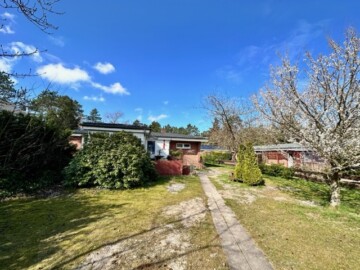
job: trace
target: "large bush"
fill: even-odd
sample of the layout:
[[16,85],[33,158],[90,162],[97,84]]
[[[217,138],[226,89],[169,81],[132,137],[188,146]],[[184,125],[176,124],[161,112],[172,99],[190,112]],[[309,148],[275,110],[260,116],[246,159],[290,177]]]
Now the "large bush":
[[33,116],[21,114],[15,114],[5,111],[0,111],[0,192],[4,193],[25,192],[31,191],[61,182],[61,171],[68,163],[74,150],[68,143],[68,135],[56,128],[48,125],[40,118]]
[[143,146],[140,140],[131,134],[122,131],[111,135],[103,133],[92,134],[87,138],[87,142],[82,150],[78,152],[68,166],[64,170],[66,184],[74,186],[99,186],[107,188],[129,188],[141,185],[156,178],[156,173],[153,165],[147,152]]
[[207,152],[202,155],[203,160],[205,164],[218,164],[224,161],[232,160],[231,159],[231,153],[223,151],[210,151],[212,152]]

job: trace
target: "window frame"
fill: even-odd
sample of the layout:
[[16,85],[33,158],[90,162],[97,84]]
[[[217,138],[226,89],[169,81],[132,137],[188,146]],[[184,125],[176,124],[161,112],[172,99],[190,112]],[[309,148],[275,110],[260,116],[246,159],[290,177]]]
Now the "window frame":
[[[191,143],[176,143],[176,149],[182,149],[187,150],[191,149]],[[189,146],[184,146],[187,145]]]

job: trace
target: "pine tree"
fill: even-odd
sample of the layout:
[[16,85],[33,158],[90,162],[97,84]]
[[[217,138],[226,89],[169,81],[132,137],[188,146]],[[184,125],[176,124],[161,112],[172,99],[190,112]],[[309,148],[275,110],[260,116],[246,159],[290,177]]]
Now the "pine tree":
[[87,120],[91,121],[92,122],[101,122],[102,119],[97,109],[95,108],[91,110],[89,116],[87,116]]

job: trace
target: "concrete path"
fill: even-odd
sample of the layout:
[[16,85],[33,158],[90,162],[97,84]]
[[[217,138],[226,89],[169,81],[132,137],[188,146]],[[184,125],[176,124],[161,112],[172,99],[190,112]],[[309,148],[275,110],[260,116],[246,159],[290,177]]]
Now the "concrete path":
[[199,175],[204,191],[208,198],[208,203],[214,224],[221,239],[221,243],[224,251],[228,258],[228,262],[229,268],[233,270],[237,269],[246,270],[266,270],[273,269],[263,253],[255,244],[251,237],[241,225],[238,221],[234,213],[225,203],[222,197],[206,175],[202,173]]

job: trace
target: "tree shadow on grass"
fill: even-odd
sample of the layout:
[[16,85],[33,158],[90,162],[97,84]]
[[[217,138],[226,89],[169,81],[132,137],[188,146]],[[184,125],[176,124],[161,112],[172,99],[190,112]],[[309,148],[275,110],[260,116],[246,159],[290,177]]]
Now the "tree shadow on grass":
[[[209,211],[208,208],[183,218],[180,218],[166,222],[127,236],[122,237],[111,242],[108,242],[90,249],[82,253],[76,254],[72,257],[57,264],[54,268],[59,269],[71,267],[75,267],[78,269],[102,269],[106,265],[108,260],[116,258],[118,265],[125,262],[120,259],[121,255],[130,260],[133,258],[129,252],[132,252],[139,256],[144,251],[143,248],[144,243],[150,246],[149,253],[154,252],[156,244],[159,244],[154,238],[156,234],[166,234],[173,230],[172,225],[177,225],[186,219],[196,216]],[[165,265],[169,262],[206,249],[221,248],[221,245],[217,244],[219,236],[217,235],[210,239],[209,238],[205,244],[201,245],[181,251],[181,250],[167,254],[161,254],[150,260],[142,261],[134,267],[128,268],[133,270],[144,269],[158,269]],[[118,245],[123,243],[123,248],[115,251],[101,252],[104,248]],[[87,261],[86,259],[88,255],[93,254],[101,254],[104,253],[101,257],[94,260]],[[80,265],[74,265],[81,258],[85,259]],[[151,238],[151,242],[147,241]],[[113,269],[117,269],[114,265]],[[156,215],[154,218],[157,219]]]
[[[330,201],[330,187],[328,184],[324,183],[313,182],[309,180],[300,179],[296,179],[286,180],[281,178],[275,177],[270,177],[277,185],[279,189],[288,193],[301,200],[313,201],[317,203],[322,206],[328,206]],[[343,187],[341,191],[341,207],[344,207],[356,213],[360,213],[360,190],[352,188]]]
[[[91,223],[106,217],[109,209],[113,206],[106,205],[92,204],[90,197],[83,196],[80,198],[71,193],[66,195],[62,195],[56,198],[40,199],[24,199],[0,202],[0,265],[6,269],[26,269],[60,251],[56,243],[75,237],[80,234],[92,233],[85,228]],[[116,209],[123,205],[115,205]]]
[[309,201],[313,201],[320,205],[325,206],[329,204],[330,193],[328,184],[317,183],[301,179],[290,179],[288,180],[276,177],[271,177],[275,181],[279,189],[297,198],[297,199]]

